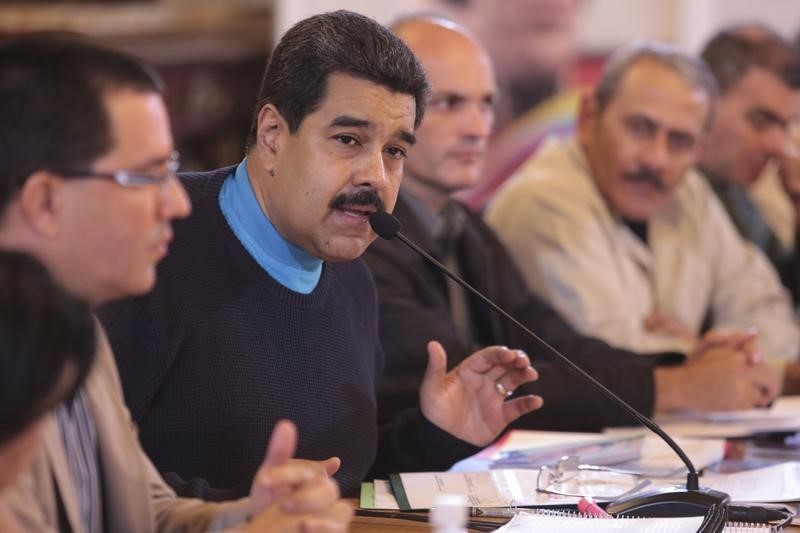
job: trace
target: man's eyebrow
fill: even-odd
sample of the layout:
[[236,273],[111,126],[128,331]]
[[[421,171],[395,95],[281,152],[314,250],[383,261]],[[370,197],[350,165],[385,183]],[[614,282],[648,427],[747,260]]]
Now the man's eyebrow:
[[[331,123],[330,127],[345,127],[370,129],[373,125],[370,121],[347,115],[343,115],[335,118]],[[397,133],[401,140],[412,146],[416,143],[416,136],[411,132],[403,130]]]
[[760,115],[771,122],[782,125],[788,124],[788,121],[778,114],[771,109],[766,107],[759,107],[751,110],[751,115]]
[[416,143],[416,136],[412,133],[404,130],[399,133],[399,136],[403,141],[412,146]]
[[676,129],[668,130],[668,135],[676,137],[694,142],[697,138],[697,135],[688,130]]
[[158,156],[145,161],[139,164],[133,166],[128,170],[137,171],[142,171],[150,169],[157,166],[163,165],[170,161],[172,157],[172,151],[169,155],[165,156]]
[[369,128],[373,125],[367,120],[361,119],[347,115],[343,115],[335,118],[331,123],[330,127],[346,127],[365,128]]

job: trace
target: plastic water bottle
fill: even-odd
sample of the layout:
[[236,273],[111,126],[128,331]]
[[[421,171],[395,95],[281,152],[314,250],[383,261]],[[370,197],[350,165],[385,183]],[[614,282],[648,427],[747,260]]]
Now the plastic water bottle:
[[467,500],[465,496],[453,494],[441,494],[435,500],[434,505],[429,514],[429,519],[433,533],[467,533],[466,525],[468,520]]

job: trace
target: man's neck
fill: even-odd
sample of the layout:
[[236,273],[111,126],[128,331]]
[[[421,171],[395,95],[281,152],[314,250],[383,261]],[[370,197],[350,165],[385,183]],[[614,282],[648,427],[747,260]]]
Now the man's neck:
[[268,206],[267,195],[262,185],[265,181],[275,177],[267,175],[267,171],[262,164],[260,156],[257,149],[250,149],[246,155],[245,166],[250,186],[262,212],[269,222],[275,229],[280,237],[288,243],[310,253],[301,246],[292,241],[287,235],[281,225],[281,221],[274,218],[270,213]]
[[715,164],[711,155],[713,149],[710,140],[708,145],[704,150],[697,162],[696,167],[708,180],[714,184],[723,185],[728,183],[728,179],[718,167],[720,166]]
[[265,171],[261,164],[259,156],[256,149],[251,149],[246,156],[246,168],[252,190],[262,210],[267,217],[270,218],[266,204],[266,200],[259,184],[263,180]]
[[48,254],[44,251],[36,251],[20,250],[38,259],[47,269],[53,278],[61,287],[74,296],[84,301],[94,308],[104,304],[116,298],[120,298],[126,296],[108,294],[107,287],[100,287],[95,279],[86,275],[86,267],[84,258],[78,258],[68,252]]
[[45,251],[22,247],[15,247],[7,248],[0,243],[0,247],[29,255],[39,261],[48,271],[57,284],[69,293],[90,305],[93,309],[105,303],[111,299],[101,294],[97,287],[85,276],[85,270],[78,265],[67,264],[69,259],[63,260],[59,258],[61,254],[51,254]]
[[289,242],[267,216],[259,202],[247,169],[249,159],[237,167],[222,185],[219,196],[219,206],[229,226],[242,245],[257,263],[272,277],[284,286],[296,292],[308,294],[315,289],[321,277],[323,261]]
[[449,200],[450,195],[438,188],[433,187],[425,183],[406,173],[404,176],[402,186],[406,191],[410,193],[429,210],[434,213],[440,213]]

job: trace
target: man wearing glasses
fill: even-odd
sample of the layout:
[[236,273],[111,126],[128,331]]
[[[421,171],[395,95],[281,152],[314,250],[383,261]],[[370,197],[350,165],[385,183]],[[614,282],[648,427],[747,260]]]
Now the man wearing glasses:
[[[0,188],[0,247],[36,256],[69,292],[95,306],[120,297],[145,293],[155,284],[155,265],[165,255],[172,236],[171,221],[189,215],[190,205],[185,191],[173,174],[177,162],[159,81],[148,69],[129,57],[73,37],[40,35],[22,38],[0,47]],[[42,423],[42,445],[31,468],[0,496],[24,531],[204,531],[240,525],[247,531],[298,531],[308,527],[324,531],[345,531],[351,512],[338,498],[338,489],[318,464],[288,461],[296,442],[295,430],[286,420],[276,425],[267,456],[251,491],[252,498],[225,504],[212,504],[176,497],[142,451],[124,402],[116,367],[103,331],[98,327],[98,353],[85,385]]]
[[126,187],[137,187],[165,183],[169,181],[180,166],[180,155],[177,151],[173,151],[163,163],[164,168],[168,173],[160,175],[150,174],[143,171],[131,170],[118,170],[111,172],[100,172],[85,168],[81,170],[71,169],[65,169],[59,170],[59,174],[65,177],[86,178],[96,178],[116,181],[119,184]]

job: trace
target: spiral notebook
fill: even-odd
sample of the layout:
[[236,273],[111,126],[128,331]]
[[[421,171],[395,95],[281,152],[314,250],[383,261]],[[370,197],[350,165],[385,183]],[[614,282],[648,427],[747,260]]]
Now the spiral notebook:
[[498,529],[496,533],[525,533],[533,531],[540,533],[559,533],[565,531],[590,531],[594,533],[709,533],[723,532],[728,533],[771,533],[779,530],[769,525],[759,524],[722,523],[724,514],[714,515],[713,510],[705,517],[663,518],[620,518],[608,519],[591,517],[571,512],[536,510],[531,512],[522,511],[504,526]]

